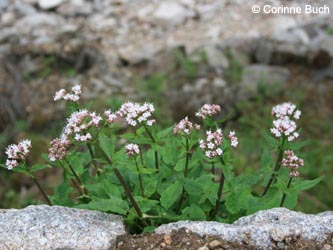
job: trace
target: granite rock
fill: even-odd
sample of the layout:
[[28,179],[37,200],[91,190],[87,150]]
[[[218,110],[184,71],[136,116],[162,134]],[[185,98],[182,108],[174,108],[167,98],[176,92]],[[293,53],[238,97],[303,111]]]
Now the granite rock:
[[246,216],[239,219],[232,224],[226,224],[215,222],[199,222],[181,221],[160,226],[154,231],[159,234],[168,233],[175,229],[186,228],[201,235],[211,235],[216,236],[224,240],[235,242],[244,242],[250,245],[255,246],[259,249],[269,249],[273,246],[280,245],[276,243],[282,243],[286,238],[295,236],[301,239],[309,240],[313,240],[319,243],[324,242],[329,239],[333,232],[333,212],[326,212],[315,215],[309,215],[299,212],[291,211],[285,208],[272,208],[274,209],[260,211],[252,215]]
[[101,212],[55,206],[39,205],[41,206],[29,206],[24,209],[16,210],[18,209],[0,210],[0,249],[23,250],[48,249],[85,250],[96,249],[103,250],[114,249],[117,236],[125,233],[124,225],[121,217],[116,215],[106,214]]

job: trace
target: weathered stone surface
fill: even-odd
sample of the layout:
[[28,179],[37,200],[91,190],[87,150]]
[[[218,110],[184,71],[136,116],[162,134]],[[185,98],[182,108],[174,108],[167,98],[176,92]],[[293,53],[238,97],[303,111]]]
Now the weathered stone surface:
[[319,243],[329,239],[333,232],[333,212],[326,212],[315,215],[309,215],[299,212],[291,211],[285,208],[274,208],[272,209],[258,212],[252,215],[241,218],[230,225],[216,222],[198,222],[182,221],[161,226],[154,231],[161,234],[166,233],[170,233],[173,229],[186,228],[201,235],[207,234],[219,237],[223,240],[238,242],[245,242],[251,245],[255,245],[260,249],[269,249],[274,245],[279,245],[276,243],[282,243],[288,237],[298,237],[307,240],[313,240]]
[[64,0],[39,0],[38,3],[40,7],[41,8],[46,10],[47,9],[51,9],[56,7],[60,5]]
[[229,63],[228,59],[221,50],[214,45],[209,45],[204,48],[205,55],[209,66],[215,68],[223,68],[225,69],[229,67]]
[[102,213],[97,211],[67,208],[58,206],[49,206],[44,205],[40,206],[30,206],[24,209],[19,210],[15,209],[4,210],[0,210],[0,249],[21,250],[46,250],[55,249],[78,250],[105,250],[112,249],[115,245],[117,236],[125,233],[123,222],[120,216]]
[[183,6],[178,3],[174,1],[169,1],[165,2],[161,2],[161,3],[156,10],[153,15],[155,21],[161,25],[167,26],[178,25],[182,24],[185,20],[187,16],[187,11]]
[[253,64],[245,67],[243,71],[242,79],[239,85],[241,94],[247,96],[252,96],[258,93],[258,87],[261,86],[265,87],[270,86],[277,87],[282,86],[286,84],[290,77],[290,73],[288,69],[278,66],[270,66],[257,64]]

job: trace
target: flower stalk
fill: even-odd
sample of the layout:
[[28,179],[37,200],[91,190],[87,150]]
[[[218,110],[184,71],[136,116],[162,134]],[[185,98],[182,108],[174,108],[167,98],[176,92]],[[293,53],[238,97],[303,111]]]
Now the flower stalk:
[[136,156],[134,159],[136,168],[138,172],[139,184],[142,197],[145,197],[144,190],[143,186],[142,177],[140,173],[140,171],[137,161]]
[[[184,174],[184,178],[186,178],[188,174],[188,170],[190,155],[191,154],[189,150],[189,140],[187,136],[186,137],[186,156],[185,163]],[[179,203],[178,202],[177,212],[179,213],[181,206],[185,198],[185,189],[183,186],[182,191]]]
[[[78,183],[79,183],[80,187],[80,191],[78,191],[82,194],[83,192],[83,195],[87,195],[88,193],[88,192],[83,183],[73,168],[70,163],[67,159],[68,158],[64,158],[65,161],[69,169]],[[76,185],[75,185],[76,187],[78,186]]]
[[[154,152],[155,163],[155,167],[158,173],[159,169],[159,166],[158,153],[156,149]],[[148,135],[151,139],[153,143],[156,143],[156,140],[155,139],[145,124],[143,124],[143,126]]]
[[285,138],[283,136],[281,146],[280,144],[278,152],[279,151],[278,155],[273,172],[261,196],[262,196],[266,195],[269,189],[273,183],[276,179],[276,173],[281,167],[284,151]]
[[[125,192],[136,212],[139,217],[139,218],[143,218],[143,214],[138,204],[134,198],[130,190],[130,189],[125,180],[118,169],[119,168],[113,167],[113,170],[115,174],[122,186]],[[110,165],[114,164],[113,163],[111,158],[100,148],[101,150],[101,152]],[[145,223],[144,220],[143,223]]]
[[[215,217],[219,209],[220,202],[222,197],[223,190],[225,179],[224,172],[223,174],[223,170],[221,167],[221,173],[219,185],[217,197],[214,209],[212,213],[212,218],[216,218]],[[225,166],[225,163],[223,158],[221,156],[221,160],[222,166]]]
[[[283,193],[283,195],[280,203],[280,207],[283,207],[286,197],[286,193]],[[293,178],[292,176],[288,178],[290,179],[289,180],[287,185],[287,189],[289,189]]]
[[95,155],[93,151],[90,143],[87,143],[87,147],[92,160],[92,164],[94,168],[96,173],[99,177],[100,174],[100,170],[101,171],[98,167],[95,159]]

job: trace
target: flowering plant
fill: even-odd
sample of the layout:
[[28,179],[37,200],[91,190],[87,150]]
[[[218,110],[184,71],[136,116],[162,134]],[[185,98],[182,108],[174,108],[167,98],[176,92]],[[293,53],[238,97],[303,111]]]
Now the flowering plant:
[[[6,151],[8,159],[2,166],[14,171],[26,172],[31,176],[42,193],[47,203],[82,208],[93,209],[123,215],[127,223],[133,231],[150,230],[159,224],[179,220],[212,220],[231,222],[241,216],[260,210],[278,206],[295,207],[298,193],[319,183],[322,177],[312,180],[300,180],[298,169],[304,166],[304,161],[294,153],[301,148],[302,143],[294,143],[299,134],[296,122],[300,117],[301,113],[294,104],[284,103],[273,108],[272,114],[275,118],[270,135],[265,135],[268,145],[262,156],[260,170],[246,175],[236,175],[233,170],[233,150],[237,150],[238,139],[234,130],[228,132],[222,131],[222,121],[218,121],[213,117],[221,111],[220,105],[208,104],[203,105],[196,114],[197,119],[201,121],[201,126],[186,117],[172,127],[160,129],[154,117],[154,105],[147,103],[142,104],[129,102],[122,104],[118,111],[107,110],[101,115],[79,105],[81,86],[76,84],[69,93],[65,90],[59,90],[53,100],[66,100],[72,111],[60,136],[51,141],[48,155],[44,155],[47,164],[40,164],[29,167],[26,161],[31,148],[31,143],[28,139],[9,146]],[[63,179],[51,195],[46,195],[33,173],[45,167],[57,167],[63,169]],[[273,161],[272,153],[277,155]],[[124,124],[130,125],[124,130]]]

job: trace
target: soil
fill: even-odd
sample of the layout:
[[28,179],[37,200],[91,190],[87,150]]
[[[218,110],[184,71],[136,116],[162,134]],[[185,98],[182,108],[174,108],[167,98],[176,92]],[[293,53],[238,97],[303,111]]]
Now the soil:
[[[201,236],[188,230],[183,228],[184,229],[174,230],[169,234],[144,233],[136,235],[125,235],[117,238],[116,250],[237,250],[258,250],[257,246],[250,245],[245,242],[235,242],[225,241],[213,236],[205,235],[206,236]],[[280,242],[273,242],[269,249],[270,250],[280,250],[284,249],[293,250],[333,250],[332,236],[330,236],[327,241],[320,243],[314,241],[302,239],[296,236],[292,236]]]

